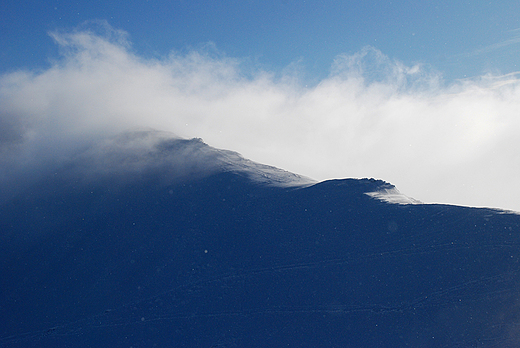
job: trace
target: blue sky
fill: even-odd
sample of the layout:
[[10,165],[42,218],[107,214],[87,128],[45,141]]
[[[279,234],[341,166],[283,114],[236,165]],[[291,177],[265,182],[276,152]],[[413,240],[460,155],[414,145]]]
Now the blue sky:
[[490,71],[504,73],[517,71],[517,57],[520,52],[520,3],[516,1],[491,2],[487,1],[361,1],[357,2],[322,0],[318,1],[107,1],[17,1],[7,0],[2,7],[0,65],[2,71],[26,67],[35,68],[45,66],[49,58],[57,56],[57,48],[47,33],[58,29],[69,30],[89,20],[106,20],[112,27],[129,32],[135,53],[145,56],[165,56],[172,50],[181,51],[211,42],[225,55],[247,59],[273,70],[279,70],[295,62],[300,62],[304,67],[309,79],[327,76],[333,61],[338,54],[356,52],[370,44],[385,54],[406,64],[422,63],[430,65],[442,73],[447,80],[476,76]]
[[498,207],[520,211],[520,136],[520,80],[517,66],[520,49],[520,2],[385,1],[351,3],[339,1],[220,1],[32,2],[7,0],[1,8],[0,35],[0,179],[5,185],[17,170],[32,171],[46,160],[51,164],[101,137],[137,127],[150,127],[188,137],[200,137],[213,146],[237,151],[250,159],[321,180],[348,177],[376,177],[393,183],[405,194],[422,201]]

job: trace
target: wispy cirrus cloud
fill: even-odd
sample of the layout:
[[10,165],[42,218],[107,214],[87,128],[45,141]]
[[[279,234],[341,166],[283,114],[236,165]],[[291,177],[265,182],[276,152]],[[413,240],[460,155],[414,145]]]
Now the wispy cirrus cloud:
[[404,193],[422,201],[491,206],[520,210],[520,184],[516,179],[520,171],[520,137],[520,81],[516,75],[498,76],[489,75],[444,86],[439,74],[421,65],[407,66],[386,56],[375,48],[367,47],[354,54],[339,55],[333,63],[330,76],[311,86],[306,86],[297,75],[281,75],[259,69],[245,71],[240,60],[196,49],[185,54],[174,53],[162,59],[146,59],[133,52],[125,33],[104,26],[102,34],[87,29],[50,34],[62,50],[62,57],[50,68],[43,71],[18,71],[0,76],[0,145],[2,168],[0,173],[6,181],[19,168],[28,168],[35,162],[55,162],[97,139],[135,127],[149,127],[172,132],[183,137],[201,137],[212,146],[234,150],[253,160],[276,166],[320,180],[341,177],[376,177],[392,182]]
[[467,57],[480,55],[485,54],[508,47],[515,45],[520,45],[520,28],[508,31],[510,37],[501,41],[472,51],[458,56],[462,57]]

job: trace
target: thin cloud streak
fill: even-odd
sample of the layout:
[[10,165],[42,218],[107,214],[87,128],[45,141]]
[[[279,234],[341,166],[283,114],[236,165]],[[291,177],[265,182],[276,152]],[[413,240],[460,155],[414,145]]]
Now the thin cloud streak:
[[520,45],[520,28],[508,31],[513,36],[508,39],[489,45],[471,52],[458,55],[460,57],[468,57],[475,56],[492,52],[509,46],[516,45]]
[[106,36],[85,30],[68,33],[52,33],[53,37],[62,50],[63,56],[50,69],[40,72],[20,71],[0,76],[0,165],[0,176],[5,182],[16,173],[26,172],[37,163],[53,163],[104,137],[135,127],[148,127],[171,132],[186,138],[199,137],[212,146],[237,151],[252,160],[272,165],[320,180],[344,177],[376,177],[392,182],[405,194],[425,202],[438,202],[478,206],[492,206],[520,211],[520,185],[516,179],[520,172],[519,139],[520,81],[516,75],[500,76],[489,75],[444,86],[439,75],[420,65],[409,67],[390,59],[375,48],[367,47],[355,54],[338,56],[329,77],[308,88],[295,76],[281,76],[262,70],[245,73],[239,60],[198,51],[181,54],[174,53],[163,59],[145,59],[134,54],[123,33],[113,32]]

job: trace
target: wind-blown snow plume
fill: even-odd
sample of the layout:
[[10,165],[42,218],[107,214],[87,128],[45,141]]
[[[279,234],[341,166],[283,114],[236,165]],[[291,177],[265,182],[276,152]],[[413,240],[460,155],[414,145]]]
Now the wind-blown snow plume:
[[409,67],[388,58],[375,48],[367,47],[355,54],[338,56],[332,67],[330,76],[309,87],[297,76],[244,68],[240,60],[204,51],[191,51],[186,54],[173,53],[165,58],[143,58],[133,52],[125,34],[106,26],[105,34],[98,34],[88,29],[69,32],[55,32],[50,34],[62,50],[62,57],[48,69],[40,71],[16,71],[0,76],[0,175],[6,184],[21,173],[41,172],[36,163],[52,164],[107,136],[135,127],[148,127],[171,132],[185,138],[200,137],[211,146],[235,150],[252,160],[276,166],[321,180],[336,177],[379,177],[396,185],[401,192],[425,202],[441,202],[471,205],[481,205],[520,210],[519,155],[520,133],[520,81],[517,75],[497,76],[489,75],[445,85],[438,74],[421,65]]

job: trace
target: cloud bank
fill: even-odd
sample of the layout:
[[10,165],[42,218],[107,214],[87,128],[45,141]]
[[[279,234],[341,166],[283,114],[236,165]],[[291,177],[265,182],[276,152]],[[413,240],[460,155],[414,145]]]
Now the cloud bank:
[[206,50],[194,50],[184,54],[174,53],[164,58],[144,58],[133,52],[125,33],[106,27],[102,34],[88,29],[50,34],[61,49],[61,56],[50,68],[40,71],[17,71],[2,75],[0,81],[0,176],[5,184],[22,173],[30,177],[40,163],[55,163],[93,142],[135,127],[148,127],[171,132],[186,138],[199,137],[212,146],[237,151],[247,158],[311,177],[318,180],[349,177],[375,177],[394,183],[402,193],[422,201],[497,207],[520,211],[520,136],[520,79],[514,74],[503,76],[489,75],[445,85],[439,74],[421,65],[406,66],[387,57],[375,48],[367,47],[354,54],[338,56],[333,63],[330,76],[309,86],[295,73],[276,73],[260,69],[244,68],[243,61]]

